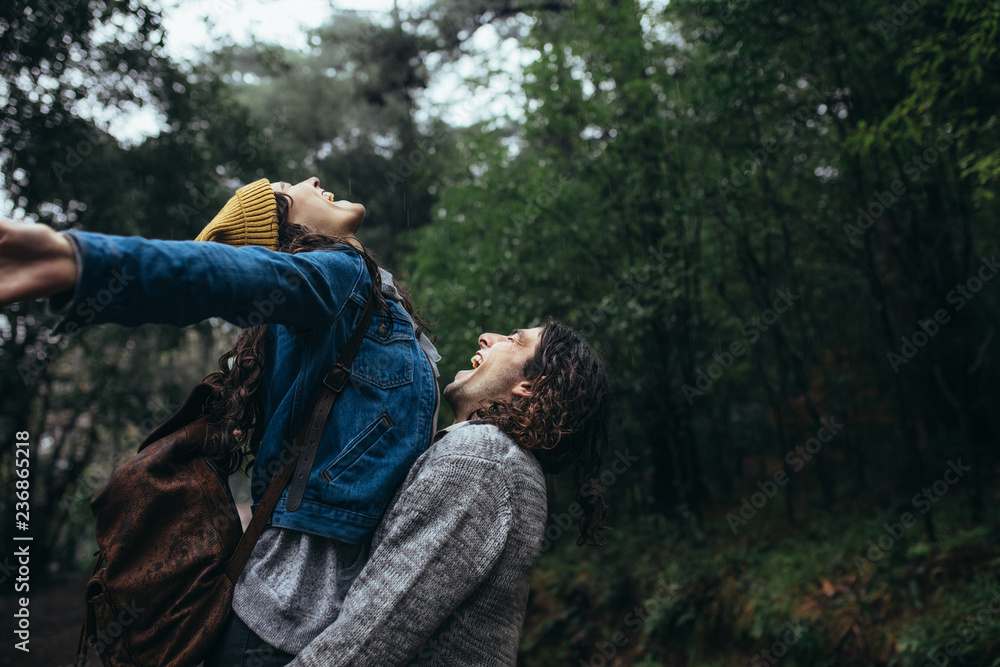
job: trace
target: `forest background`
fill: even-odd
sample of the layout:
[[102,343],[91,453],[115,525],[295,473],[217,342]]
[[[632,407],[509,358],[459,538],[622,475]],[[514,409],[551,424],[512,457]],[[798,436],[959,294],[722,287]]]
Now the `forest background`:
[[[523,665],[1000,665],[1000,591],[997,500],[997,346],[1000,153],[1000,4],[994,0],[817,1],[437,0],[384,12],[331,10],[300,48],[260,39],[223,42],[189,60],[164,51],[163,8],[130,0],[13,0],[0,7],[0,168],[6,215],[55,227],[190,240],[239,186],[262,177],[293,182],[314,174],[337,196],[363,202],[370,212],[361,238],[409,287],[443,354],[443,379],[468,366],[478,335],[559,319],[583,331],[610,367],[617,396],[612,444],[601,479],[612,508],[611,529],[600,549],[575,546],[570,479],[550,479],[550,517],[520,643]],[[31,433],[33,586],[79,582],[95,551],[88,500],[152,427],[171,413],[235,338],[235,327],[214,319],[185,329],[103,326],[52,338],[56,317],[40,301],[0,310],[0,544],[12,545],[15,433]],[[109,115],[152,111],[159,129],[128,141],[110,132]],[[428,101],[427,90],[443,71],[464,71],[461,95]],[[5,605],[13,594],[12,548],[3,547],[0,571]],[[66,628],[40,618],[34,638],[57,645]],[[500,113],[492,113],[496,81],[514,83]],[[513,58],[474,46],[485,32]],[[215,19],[240,11],[237,3],[215,0]],[[62,605],[82,611],[82,588]]]

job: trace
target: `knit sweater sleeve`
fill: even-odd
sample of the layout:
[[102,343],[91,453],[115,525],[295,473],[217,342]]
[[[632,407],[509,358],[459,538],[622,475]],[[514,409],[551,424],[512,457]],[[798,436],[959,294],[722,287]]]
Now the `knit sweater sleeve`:
[[351,589],[337,620],[300,653],[288,667],[387,665],[406,664],[442,622],[488,576],[503,551],[512,525],[511,491],[505,470],[497,462],[464,455],[448,455],[430,459],[404,489],[383,521],[385,535]]

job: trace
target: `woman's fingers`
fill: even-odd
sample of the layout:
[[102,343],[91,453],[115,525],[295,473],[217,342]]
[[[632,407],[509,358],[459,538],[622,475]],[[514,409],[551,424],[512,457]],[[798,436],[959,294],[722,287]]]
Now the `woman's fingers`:
[[46,225],[18,222],[0,219],[0,306],[41,298],[73,288],[76,282],[76,260],[73,248],[69,240]]

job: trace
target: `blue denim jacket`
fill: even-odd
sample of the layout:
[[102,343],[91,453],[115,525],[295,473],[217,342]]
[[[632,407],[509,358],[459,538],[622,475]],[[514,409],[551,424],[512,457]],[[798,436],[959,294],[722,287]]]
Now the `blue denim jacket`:
[[[65,232],[77,249],[79,280],[70,301],[56,310],[65,316],[55,331],[71,334],[84,325],[112,322],[128,326],[157,323],[185,326],[215,316],[242,327],[267,323],[264,386],[265,430],[251,479],[255,507],[277,467],[283,444],[294,437],[318,393],[319,386],[355,327],[370,293],[371,279],[359,254],[351,249],[310,251],[291,255],[253,246],[236,248],[217,243],[154,240],[75,231]],[[390,300],[391,317],[377,309],[351,368],[351,378],[328,420],[300,508],[292,513],[285,508],[286,490],[273,515],[271,524],[352,543],[364,540],[375,527],[394,493],[415,460],[426,450],[433,433],[438,394],[434,371],[415,334],[411,319],[399,304]]]

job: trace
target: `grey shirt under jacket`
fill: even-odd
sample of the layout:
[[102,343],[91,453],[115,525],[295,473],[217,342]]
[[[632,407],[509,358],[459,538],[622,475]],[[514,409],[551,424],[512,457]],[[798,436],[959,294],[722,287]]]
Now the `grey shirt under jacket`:
[[[268,526],[261,535],[234,589],[232,608],[245,624],[267,643],[288,653],[297,654],[337,618],[346,593],[368,557],[368,541],[356,545],[294,530]],[[419,341],[432,366],[435,378],[439,377],[437,363],[441,358],[425,334],[421,334]],[[390,273],[381,268],[382,294],[388,299],[401,300]],[[437,424],[437,404],[432,425]]]

